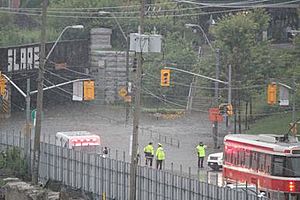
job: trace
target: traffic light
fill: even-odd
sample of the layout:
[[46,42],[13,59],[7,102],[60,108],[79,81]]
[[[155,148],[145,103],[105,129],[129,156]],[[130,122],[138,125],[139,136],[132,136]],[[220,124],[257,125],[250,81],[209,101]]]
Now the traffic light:
[[0,94],[1,96],[5,96],[6,92],[7,92],[6,85],[7,82],[4,76],[0,73]]
[[170,86],[170,69],[161,69],[161,86],[168,86],[166,87]]
[[277,88],[276,83],[272,83],[268,85],[267,94],[267,102],[269,105],[273,105],[277,103],[276,101],[277,97],[276,99],[277,95]]
[[91,80],[86,80],[88,81],[84,81],[83,84],[84,88],[83,86],[84,90],[84,100],[94,100],[95,98],[95,91],[94,93],[95,87],[95,82]]
[[226,108],[226,112],[228,116],[232,116],[234,114],[233,109],[233,108],[232,104],[227,104]]
[[135,72],[136,72],[137,66],[137,59],[135,56],[133,59],[132,67],[132,71]]

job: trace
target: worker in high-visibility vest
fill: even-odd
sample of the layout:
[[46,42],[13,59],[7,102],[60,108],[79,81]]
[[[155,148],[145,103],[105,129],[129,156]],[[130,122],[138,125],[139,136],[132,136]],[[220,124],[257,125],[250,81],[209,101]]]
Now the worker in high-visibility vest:
[[162,144],[158,143],[158,147],[156,151],[156,168],[161,170],[162,168],[162,164],[165,159],[165,153],[163,147],[162,149]]
[[206,145],[204,145],[201,141],[197,146],[196,148],[198,157],[198,168],[203,168],[203,162],[206,155]]
[[149,142],[149,144],[148,145],[144,147],[145,161],[145,165],[147,166],[149,162],[150,167],[152,167],[152,165],[154,154],[154,149],[152,143],[153,142]]

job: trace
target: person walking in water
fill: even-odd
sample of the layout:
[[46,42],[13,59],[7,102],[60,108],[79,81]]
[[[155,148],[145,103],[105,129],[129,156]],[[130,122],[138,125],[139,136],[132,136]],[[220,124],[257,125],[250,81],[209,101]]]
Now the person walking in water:
[[202,144],[204,143],[200,142],[199,143],[196,148],[198,157],[198,168],[203,168],[203,162],[206,155],[206,146]]
[[148,145],[144,147],[145,161],[145,165],[147,166],[149,162],[149,166],[152,167],[152,165],[154,154],[154,149],[152,143],[153,142],[149,142],[149,144]]
[[158,147],[156,151],[156,168],[161,170],[162,168],[163,161],[165,160],[165,153],[163,147],[162,149],[162,144],[158,143]]

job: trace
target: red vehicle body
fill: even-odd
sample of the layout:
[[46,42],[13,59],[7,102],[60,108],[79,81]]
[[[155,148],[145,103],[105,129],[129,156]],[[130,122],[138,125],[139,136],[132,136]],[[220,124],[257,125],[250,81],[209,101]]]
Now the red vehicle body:
[[267,196],[273,199],[285,199],[300,200],[300,143],[296,137],[294,137],[283,135],[273,135],[269,134],[259,135],[233,134],[225,136],[224,141],[224,153],[223,176],[226,183],[245,183],[258,186],[257,187],[262,191],[266,192]]

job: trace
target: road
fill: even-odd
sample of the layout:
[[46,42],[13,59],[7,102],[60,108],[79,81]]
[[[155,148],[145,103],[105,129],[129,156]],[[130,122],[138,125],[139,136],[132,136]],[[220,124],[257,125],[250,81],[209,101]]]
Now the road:
[[[150,114],[141,113],[140,126],[143,129],[139,131],[139,152],[143,153],[143,148],[149,141],[153,142],[156,149],[159,139],[157,133],[159,132],[162,138],[166,137],[168,139],[172,138],[175,145],[170,145],[162,143],[166,153],[165,170],[172,170],[188,174],[190,166],[191,174],[200,176],[200,179],[205,179],[209,169],[206,164],[203,170],[198,171],[197,164],[197,159],[195,147],[201,141],[208,146],[207,154],[220,151],[222,150],[213,150],[212,131],[211,123],[208,119],[207,113],[194,113],[175,119],[167,119],[157,118]],[[42,139],[46,140],[50,136],[54,136],[56,132],[61,131],[85,130],[100,135],[102,145],[110,148],[110,153],[112,158],[117,157],[122,160],[124,153],[126,161],[129,161],[129,143],[132,132],[132,117],[129,121],[129,125],[125,125],[125,109],[122,107],[117,107],[98,105],[95,103],[86,104],[76,102],[65,105],[57,105],[49,107],[45,107],[43,115],[42,128]],[[1,131],[24,131],[25,117],[25,111],[13,113],[11,119],[0,121]],[[143,165],[144,158],[142,154],[140,165]],[[180,147],[177,146],[177,140],[180,141]],[[224,132],[224,128],[220,128],[220,132]]]

